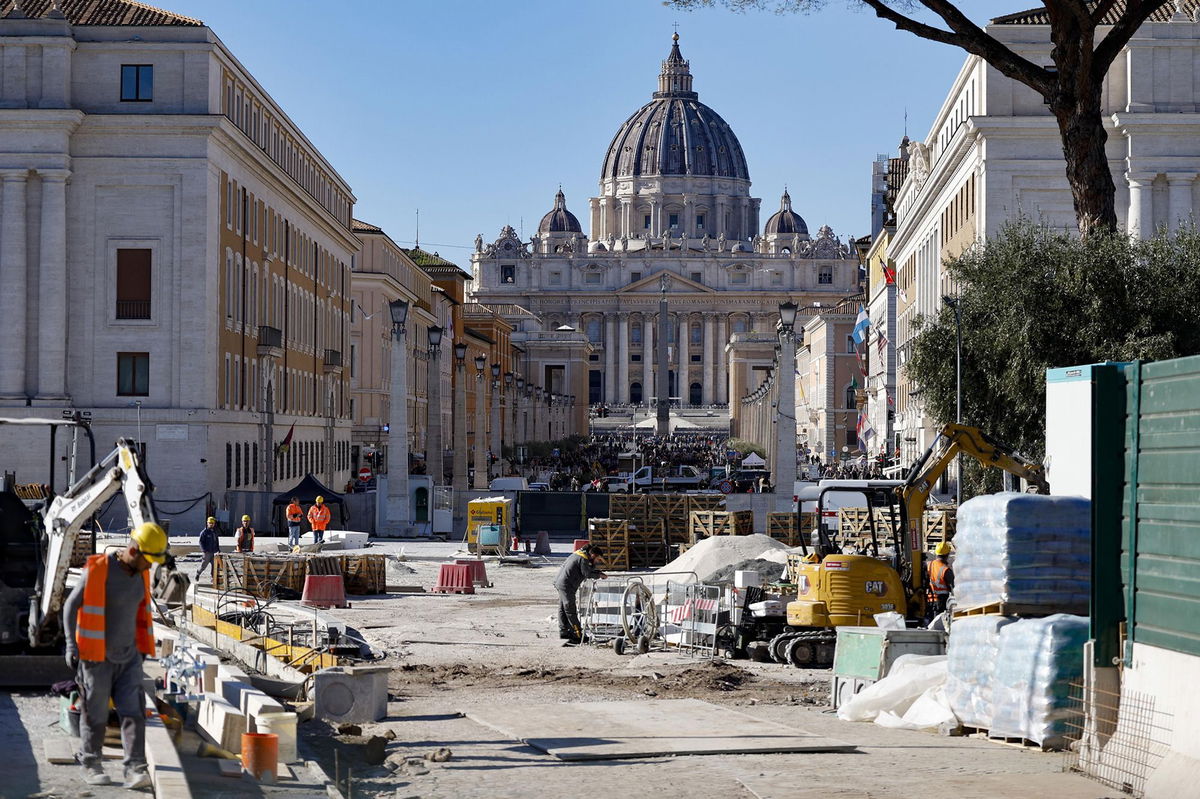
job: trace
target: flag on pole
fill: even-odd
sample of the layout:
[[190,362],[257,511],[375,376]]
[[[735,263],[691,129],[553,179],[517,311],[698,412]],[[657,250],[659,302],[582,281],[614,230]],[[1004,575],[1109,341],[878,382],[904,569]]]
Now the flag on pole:
[[294,433],[295,422],[293,422],[287,434],[283,440],[278,446],[276,450],[276,455],[286,454],[290,448]]
[[853,330],[852,336],[856,344],[861,345],[866,341],[867,336],[870,326],[870,320],[864,306],[860,305],[860,309]]
[[894,400],[891,394],[885,394],[886,398],[886,403],[889,410],[895,410],[895,405]]
[[886,349],[889,342],[883,329],[879,328],[877,331],[877,348],[881,359],[886,353]]
[[886,263],[881,264],[882,270],[886,285],[894,285],[896,282],[896,276],[895,271],[890,268]]
[[[857,424],[857,433],[858,439],[864,446],[868,441],[875,436],[875,431],[867,418],[865,413],[860,412]],[[865,452],[865,446],[861,447]]]

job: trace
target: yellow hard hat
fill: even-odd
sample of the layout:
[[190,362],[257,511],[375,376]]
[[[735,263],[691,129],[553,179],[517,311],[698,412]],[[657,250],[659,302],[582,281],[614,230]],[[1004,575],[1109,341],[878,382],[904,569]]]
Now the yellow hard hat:
[[211,517],[211,516],[207,518],[207,523],[216,523],[217,519],[214,517]]
[[315,502],[319,504],[324,502],[324,497],[322,496],[318,496],[315,498]]
[[947,542],[943,541],[938,544],[935,549],[935,555],[946,555],[950,554],[952,550],[951,545]]
[[243,515],[241,519],[242,522],[250,522],[252,518],[248,515]]
[[131,535],[131,539],[145,558],[153,562],[162,564],[165,560],[168,548],[168,541],[166,532],[158,524],[147,522],[138,527]]

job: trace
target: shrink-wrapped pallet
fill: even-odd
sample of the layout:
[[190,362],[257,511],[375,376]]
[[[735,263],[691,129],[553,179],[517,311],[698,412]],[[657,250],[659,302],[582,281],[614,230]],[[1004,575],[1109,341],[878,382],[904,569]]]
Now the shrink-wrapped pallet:
[[1010,492],[971,498],[958,511],[954,562],[954,599],[958,609],[1003,603],[1019,613],[1054,612],[1086,613],[1090,594],[1090,501],[1082,498],[1035,495]]
[[947,650],[947,671],[946,694],[954,713],[963,725],[988,729],[992,724],[995,703],[993,699],[993,677],[1000,644],[1001,630],[1016,620],[1004,616],[982,615],[956,619],[951,626]]
[[1000,631],[999,649],[992,682],[994,713],[989,732],[994,737],[1011,737],[1027,739],[1048,748],[1062,748],[1066,745],[1070,718],[1079,711],[1072,701],[1072,684],[1081,682],[1083,674],[1083,649],[1089,635],[1089,620],[1084,617],[1056,613],[1045,618],[1022,619]]

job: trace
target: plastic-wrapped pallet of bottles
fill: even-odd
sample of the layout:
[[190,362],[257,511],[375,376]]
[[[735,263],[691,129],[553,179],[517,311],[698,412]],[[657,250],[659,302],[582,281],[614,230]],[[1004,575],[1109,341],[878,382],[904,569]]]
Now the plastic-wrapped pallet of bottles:
[[992,726],[994,711],[993,689],[994,669],[999,654],[1001,630],[1016,621],[1012,618],[994,615],[982,615],[956,619],[951,626],[947,652],[947,681],[945,690],[952,709],[961,724],[986,730]]
[[976,497],[963,504],[958,513],[953,566],[955,579],[954,592],[955,604],[960,609],[1000,603],[1019,607],[1019,613],[1056,612],[1087,614],[1089,605],[1091,540],[1089,500],[1077,497],[1046,496],[1009,492]]
[[1030,740],[1049,748],[1064,748],[1071,730],[1068,721],[1077,710],[1071,702],[1072,683],[1082,682],[1084,645],[1089,637],[1089,619],[1061,613],[1042,618],[1021,620],[1000,629],[999,649],[991,682],[991,694],[994,711],[988,734],[994,737],[1016,737]]

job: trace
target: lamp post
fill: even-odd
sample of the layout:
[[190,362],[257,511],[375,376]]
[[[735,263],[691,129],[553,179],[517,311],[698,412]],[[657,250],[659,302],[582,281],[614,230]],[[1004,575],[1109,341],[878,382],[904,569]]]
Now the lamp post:
[[533,439],[539,441],[543,440],[541,437],[542,402],[543,394],[543,390],[541,386],[535,386],[532,408],[532,412],[534,427],[534,432]]
[[477,371],[476,378],[474,457],[474,478],[473,485],[476,490],[485,490],[488,486],[486,456],[484,404],[485,397],[484,386],[484,372],[486,364],[486,356],[478,355],[474,360]]
[[513,372],[504,372],[504,396],[506,423],[504,427],[504,437],[509,448],[510,455],[508,460],[510,471],[516,460],[515,450],[516,402],[516,397],[513,393],[513,387],[515,376]]
[[778,391],[776,454],[774,470],[777,511],[790,511],[796,477],[796,439],[797,429],[795,391],[796,354],[798,338],[802,338],[803,332],[794,330],[799,305],[790,301],[780,304],[779,360],[781,373]]
[[455,507],[458,508],[458,498],[464,495],[468,485],[467,476],[467,451],[464,370],[467,345],[463,342],[457,342],[454,346],[456,372],[454,386],[454,429],[453,478],[453,487],[455,495]]
[[526,382],[523,377],[517,376],[515,380],[516,384],[516,391],[514,407],[515,431],[515,445],[517,449],[516,457],[519,465],[523,465],[523,458],[520,453],[527,440],[527,419],[526,415],[527,395]]
[[409,507],[409,471],[407,395],[407,365],[404,351],[406,342],[405,325],[409,304],[406,300],[398,299],[389,303],[392,325],[391,382],[387,464],[388,468],[386,515],[388,533],[395,535],[408,535],[411,522]]
[[576,399],[575,395],[569,395],[569,401],[564,420],[564,435],[575,433],[575,425]]
[[[953,310],[956,327],[956,424],[962,424],[962,384],[961,375],[962,353],[962,335],[960,302],[959,298],[946,295],[942,297],[943,303]],[[962,463],[960,455],[956,455],[956,504],[961,506],[962,498]]]
[[427,332],[429,347],[427,405],[427,451],[426,456],[427,472],[432,478],[432,485],[437,486],[444,481],[442,430],[440,346],[444,331],[443,327],[430,327]]
[[492,363],[491,368],[492,381],[491,386],[491,441],[490,445],[492,457],[498,465],[502,454],[500,402],[501,385],[500,378],[501,366],[497,363]]

